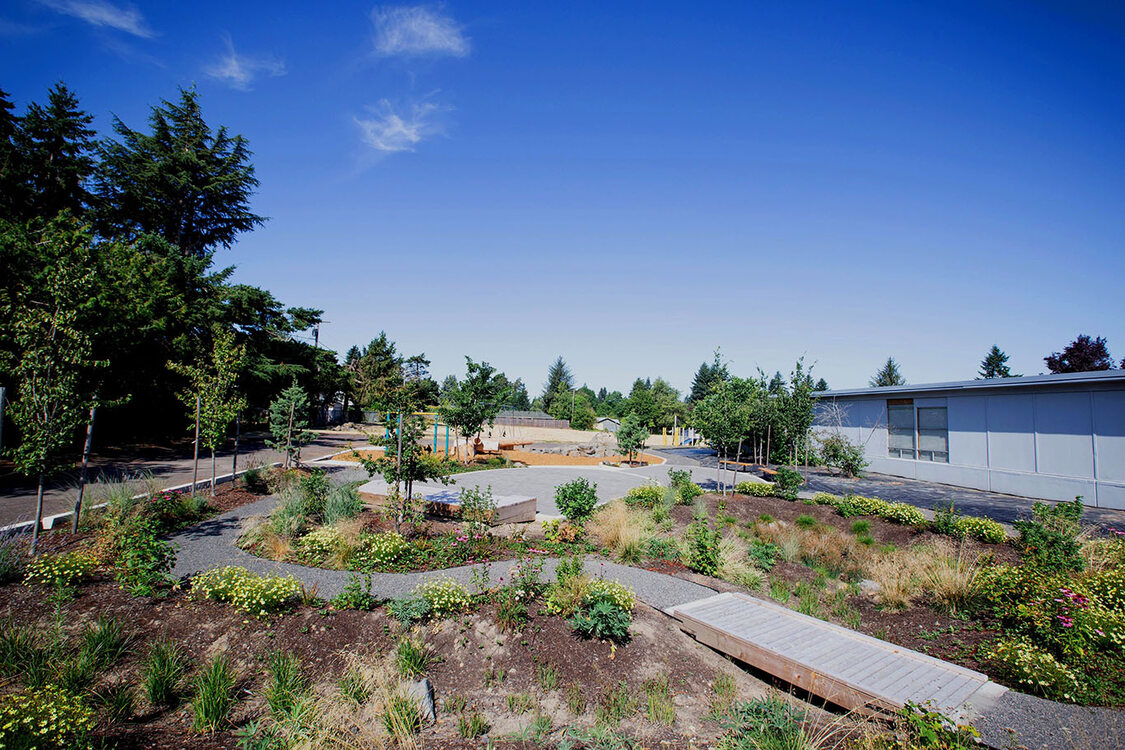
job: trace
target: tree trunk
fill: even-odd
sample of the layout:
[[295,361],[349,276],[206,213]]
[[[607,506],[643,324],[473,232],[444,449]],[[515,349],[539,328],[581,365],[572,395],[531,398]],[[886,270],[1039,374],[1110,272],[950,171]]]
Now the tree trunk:
[[770,462],[770,439],[771,435],[772,425],[767,426],[766,450],[765,459],[763,463],[768,466]]
[[38,480],[36,516],[30,548],[30,554],[34,556],[37,551],[37,546],[42,522],[43,500],[45,481],[45,471],[41,470]]
[[237,477],[237,463],[239,448],[240,428],[241,414],[239,413],[236,417],[236,432],[234,442],[232,461],[232,475],[231,482],[233,486]]
[[210,491],[210,495],[213,500],[215,498],[216,478],[217,469],[216,468],[216,453],[213,447],[210,449],[211,457],[211,470]]
[[85,488],[92,443],[92,435],[96,413],[96,406],[91,407],[82,457],[77,496],[74,508],[72,526],[72,533],[77,533]]
[[291,447],[292,439],[292,433],[294,417],[295,403],[291,401],[291,405],[286,438],[286,445],[284,463],[284,469],[288,470],[290,466]]
[[196,493],[196,488],[198,473],[199,441],[201,400],[197,394],[196,403],[195,426],[195,431],[193,449],[193,479],[191,492],[193,499]]

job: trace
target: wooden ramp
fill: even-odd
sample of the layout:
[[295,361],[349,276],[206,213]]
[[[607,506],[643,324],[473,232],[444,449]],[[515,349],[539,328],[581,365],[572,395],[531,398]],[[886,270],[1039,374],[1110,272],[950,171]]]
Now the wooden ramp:
[[908,702],[929,706],[958,722],[977,716],[1007,690],[982,674],[797,612],[777,604],[738,593],[725,593],[670,608],[669,614],[681,621],[681,628],[700,642],[846,709],[872,714],[898,711]]

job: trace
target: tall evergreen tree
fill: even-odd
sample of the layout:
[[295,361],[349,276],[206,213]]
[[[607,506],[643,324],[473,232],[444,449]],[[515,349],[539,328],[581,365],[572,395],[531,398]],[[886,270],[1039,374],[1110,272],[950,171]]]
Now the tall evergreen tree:
[[897,363],[893,357],[888,357],[888,360],[869,382],[870,387],[881,387],[905,385],[906,381],[900,371]]
[[693,403],[706,397],[717,385],[721,381],[727,380],[730,376],[726,363],[722,361],[720,352],[717,348],[712,362],[705,362],[701,364],[694,377],[690,392],[686,400],[689,403]]
[[1113,368],[1113,361],[1109,354],[1106,339],[1102,337],[1091,338],[1087,335],[1080,335],[1061,352],[1055,352],[1044,358],[1046,364],[1051,373],[1067,373],[1108,370]]
[[10,219],[15,218],[24,205],[25,188],[18,140],[20,132],[20,119],[14,112],[15,107],[6,91],[0,88],[0,218]]
[[999,349],[998,345],[993,345],[981,363],[979,371],[979,378],[984,379],[1018,377],[1012,374],[1008,365],[1009,355]]
[[542,396],[544,410],[549,412],[552,403],[558,393],[567,393],[574,387],[572,374],[561,354],[550,366],[547,379]]
[[250,158],[248,143],[241,135],[230,135],[224,126],[212,131],[203,118],[195,89],[183,90],[177,103],[165,100],[153,109],[149,120],[150,134],[134,130],[115,118],[114,130],[120,140],[107,142],[102,149],[102,160],[97,176],[99,229],[108,236],[132,237],[146,232],[159,235],[189,257],[209,258],[218,247],[229,248],[240,234],[251,230],[266,220],[248,210],[250,197],[258,184]]
[[22,167],[31,203],[27,208],[27,215],[53,216],[65,209],[79,216],[90,202],[87,183],[94,170],[95,131],[88,126],[94,121],[92,116],[80,109],[77,97],[61,82],[49,89],[46,107],[32,102],[22,120],[18,140],[21,153]]
[[821,377],[816,383],[813,390],[817,392],[821,392],[829,390],[829,386],[825,378]]

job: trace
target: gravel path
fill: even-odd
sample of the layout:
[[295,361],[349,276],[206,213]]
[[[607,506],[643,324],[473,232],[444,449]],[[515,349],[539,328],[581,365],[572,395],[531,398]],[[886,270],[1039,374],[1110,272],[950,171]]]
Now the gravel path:
[[[258,573],[292,575],[308,586],[316,585],[322,598],[331,598],[344,590],[350,574],[346,571],[329,570],[267,560],[242,551],[235,544],[241,533],[243,519],[268,513],[276,504],[276,498],[268,497],[223,514],[171,536],[168,540],[179,546],[172,575],[179,580],[200,572],[229,565],[238,565]],[[599,559],[586,559],[587,574],[618,581],[632,588],[639,599],[658,609],[663,609],[716,594],[713,589],[688,581]],[[382,599],[400,597],[410,592],[422,581],[437,577],[448,577],[468,585],[477,566],[465,566],[446,570],[405,574],[377,573],[372,576],[372,595]],[[514,561],[491,563],[489,569],[493,584],[509,573]],[[553,575],[557,560],[547,559],[544,570],[546,574]]]

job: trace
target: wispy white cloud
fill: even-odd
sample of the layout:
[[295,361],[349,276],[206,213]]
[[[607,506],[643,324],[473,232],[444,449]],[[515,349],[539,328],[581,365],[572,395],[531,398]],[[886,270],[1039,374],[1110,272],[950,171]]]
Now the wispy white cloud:
[[270,56],[255,56],[241,55],[236,52],[231,37],[225,36],[227,51],[213,63],[205,67],[204,72],[209,76],[224,82],[235,89],[248,92],[255,77],[259,74],[265,74],[271,76],[281,76],[287,73],[284,61]]
[[461,58],[469,54],[471,44],[460,27],[451,17],[424,6],[399,6],[395,7],[376,7],[371,14],[374,25],[374,45],[376,53],[385,56],[450,55]]
[[443,128],[436,118],[445,109],[437,104],[425,102],[411,104],[409,112],[397,113],[389,101],[384,99],[375,107],[370,108],[370,116],[354,118],[365,144],[379,152],[386,153],[413,151],[415,146],[428,137],[439,135],[443,132]]
[[118,6],[102,0],[40,0],[41,3],[56,11],[82,20],[94,26],[113,28],[143,38],[151,38],[157,35],[147,24],[141,13],[133,7]]

